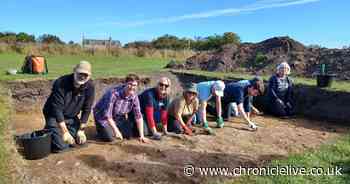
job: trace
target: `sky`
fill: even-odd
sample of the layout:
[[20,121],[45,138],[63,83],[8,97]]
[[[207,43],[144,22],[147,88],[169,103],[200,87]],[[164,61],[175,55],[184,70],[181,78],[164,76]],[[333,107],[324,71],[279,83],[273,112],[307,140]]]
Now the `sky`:
[[345,46],[350,46],[350,0],[344,0],[175,0],[171,1],[159,0],[126,0],[122,1],[114,0],[50,0],[2,0],[0,12],[0,31],[25,32],[39,36],[43,34],[53,34],[58,36],[66,42],[70,41],[81,42],[82,37],[94,39],[108,39],[109,35],[114,40],[120,40],[123,44],[133,41],[150,40],[166,34],[189,38],[202,37],[229,32],[234,32],[238,34],[243,42],[259,42],[275,36],[288,36],[306,45],[315,44],[330,48],[341,48]]

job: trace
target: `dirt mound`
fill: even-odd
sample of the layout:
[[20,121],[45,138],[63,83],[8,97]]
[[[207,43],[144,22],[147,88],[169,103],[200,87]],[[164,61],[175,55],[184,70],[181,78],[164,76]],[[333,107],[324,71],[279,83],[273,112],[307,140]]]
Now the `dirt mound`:
[[193,69],[211,71],[231,72],[234,71],[243,71],[261,74],[270,74],[274,72],[275,66],[283,61],[287,61],[291,66],[294,74],[301,76],[311,77],[318,69],[320,63],[325,63],[329,65],[330,72],[338,74],[339,79],[350,80],[350,49],[337,49],[317,48],[305,47],[303,44],[288,37],[275,37],[258,43],[244,43],[240,45],[226,45],[216,51],[206,52],[202,52],[187,59],[185,63],[176,65],[173,64],[168,66],[169,68],[184,69]]

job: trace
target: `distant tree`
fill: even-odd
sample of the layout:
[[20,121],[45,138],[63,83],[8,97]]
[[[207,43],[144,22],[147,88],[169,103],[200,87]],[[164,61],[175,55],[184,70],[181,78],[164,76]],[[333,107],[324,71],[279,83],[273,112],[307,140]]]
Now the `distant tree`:
[[193,49],[198,50],[215,50],[221,48],[221,46],[222,46],[226,44],[240,44],[240,39],[238,35],[232,32],[227,32],[222,35],[217,35],[217,34],[203,38],[200,37],[196,37]]
[[263,67],[265,63],[268,59],[267,56],[266,57],[263,53],[259,52],[258,52],[255,58],[253,66],[256,67]]
[[179,38],[175,36],[166,34],[160,37],[159,37],[152,41],[152,44],[154,48],[159,49],[180,49],[181,45]]
[[124,45],[124,48],[151,48],[153,47],[151,42],[147,41],[137,41],[133,42],[130,42]]
[[236,45],[240,44],[240,38],[236,33],[230,32],[225,32],[222,39],[223,39],[222,44],[238,44]]
[[26,33],[22,32],[21,32],[17,34],[16,37],[16,41],[19,42],[24,42],[26,43],[31,42],[35,42],[35,37],[34,35],[30,35]]
[[0,38],[0,42],[12,44],[16,42],[16,33],[10,32],[3,32]]
[[67,43],[70,45],[74,45],[74,40],[73,42],[72,40]]
[[57,36],[49,34],[45,34],[41,35],[38,39],[38,42],[42,43],[51,44],[64,44],[64,42]]

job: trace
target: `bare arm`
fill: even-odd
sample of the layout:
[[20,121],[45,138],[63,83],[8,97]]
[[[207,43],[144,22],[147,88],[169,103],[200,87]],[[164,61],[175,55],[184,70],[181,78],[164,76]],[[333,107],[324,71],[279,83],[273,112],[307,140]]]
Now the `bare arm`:
[[144,129],[143,124],[143,119],[141,118],[137,119],[136,118],[136,122],[140,137],[144,137],[144,136],[143,127]]
[[250,124],[251,124],[250,118],[249,117],[245,111],[243,105],[243,103],[239,103],[241,104],[238,104],[238,110],[243,117],[249,125]]
[[60,122],[58,124],[63,134],[67,132],[68,132],[68,130],[64,121]]
[[122,141],[123,137],[119,129],[116,125],[116,122],[112,119],[110,118],[107,120],[110,126],[111,126],[115,136],[121,139]]
[[204,101],[200,103],[200,114],[201,118],[200,121],[204,121],[201,123],[207,122],[206,116],[206,112],[207,102],[204,102]]
[[147,143],[148,141],[148,139],[144,137],[143,126],[144,122],[143,124],[143,118],[138,118],[140,119],[136,119],[136,122],[140,137],[139,136],[139,141],[143,143]]
[[216,97],[216,106],[217,116],[220,117],[222,116],[222,110],[221,101],[221,97],[217,96]]

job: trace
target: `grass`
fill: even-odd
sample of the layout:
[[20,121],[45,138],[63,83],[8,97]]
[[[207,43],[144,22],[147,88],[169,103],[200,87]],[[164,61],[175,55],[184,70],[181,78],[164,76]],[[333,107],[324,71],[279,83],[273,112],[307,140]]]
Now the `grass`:
[[[292,166],[302,168],[300,167],[306,168],[307,171],[314,167],[323,168],[324,172],[329,168],[342,168],[340,171],[341,175],[335,176],[336,172],[331,169],[329,173],[324,173],[324,175],[313,176],[299,175],[288,176],[284,175],[274,176],[258,176],[246,175],[234,180],[226,182],[224,183],[226,184],[230,183],[235,184],[256,183],[271,184],[277,183],[286,184],[304,184],[325,183],[344,184],[349,183],[350,179],[350,135],[346,135],[338,140],[335,144],[327,144],[322,146],[317,150],[311,150],[306,152],[302,154],[298,154],[290,155],[287,159],[283,160],[277,160],[273,161],[268,167],[277,167]],[[321,171],[322,169],[317,169]]]
[[[244,79],[250,79],[254,77],[254,75],[229,72],[231,73],[217,72],[200,71],[196,70],[172,70],[172,71],[181,73],[199,75],[208,77],[212,78],[227,79],[233,79],[237,80]],[[344,81],[333,81],[332,86],[324,89],[331,91],[339,91],[350,92],[350,82]],[[293,77],[292,75],[293,82],[295,85],[299,85],[316,86],[316,79],[311,78]],[[265,81],[269,80],[270,75],[264,75],[262,76],[261,76]]]
[[92,64],[92,68],[93,78],[98,78],[116,76],[121,76],[125,75],[130,72],[141,74],[145,74],[158,71],[162,69],[169,61],[165,59],[151,58],[144,58],[133,56],[123,56],[119,57],[109,56],[78,56],[72,55],[50,56],[46,57],[48,65],[49,73],[48,75],[35,75],[27,74],[7,75],[6,70],[11,68],[15,69],[20,70],[24,60],[25,55],[14,53],[2,53],[0,56],[0,67],[3,71],[0,71],[0,80],[5,81],[21,79],[54,79],[61,75],[71,73],[74,66],[82,60],[87,60]]
[[9,138],[9,128],[8,126],[10,109],[8,101],[8,98],[6,94],[4,94],[4,89],[0,87],[0,183],[9,183],[11,179],[9,171],[10,171],[10,162],[11,164],[10,155],[11,155],[9,147],[10,147]]

